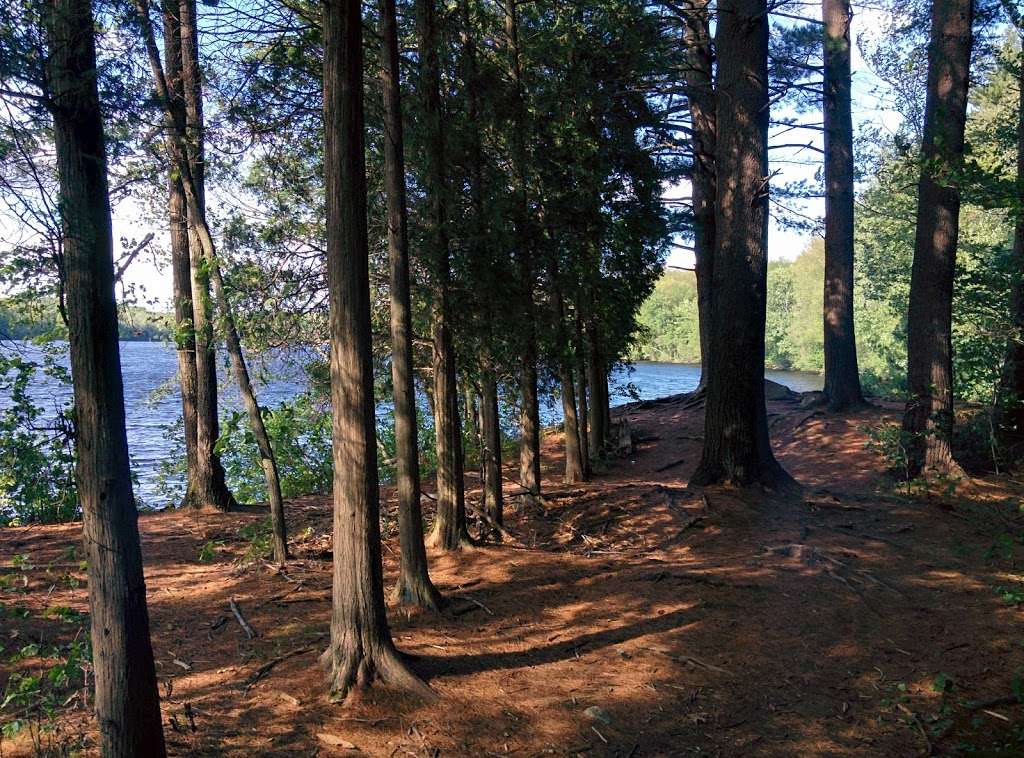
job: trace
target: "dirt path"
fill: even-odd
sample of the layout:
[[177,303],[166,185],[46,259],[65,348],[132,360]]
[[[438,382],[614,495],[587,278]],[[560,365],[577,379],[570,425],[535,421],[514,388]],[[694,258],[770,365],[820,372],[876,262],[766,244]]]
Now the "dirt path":
[[[558,435],[547,437],[547,499],[540,508],[509,517],[509,527],[524,546],[485,547],[455,556],[431,555],[432,576],[454,605],[444,616],[390,612],[394,638],[442,698],[429,706],[377,688],[351,708],[329,703],[316,661],[329,613],[329,502],[313,496],[290,504],[293,533],[303,532],[297,560],[283,572],[236,562],[248,547],[238,528],[261,519],[260,513],[192,517],[178,513],[147,515],[140,520],[168,739],[174,755],[569,756],[898,756],[956,754],[971,744],[982,755],[1024,755],[1018,706],[967,708],[966,701],[1009,695],[1023,662],[1021,612],[995,589],[1024,587],[1016,567],[1021,550],[1000,535],[1020,532],[1017,489],[1004,480],[978,480],[969,499],[943,505],[875,495],[883,471],[859,427],[880,423],[884,409],[841,418],[776,401],[769,407],[776,450],[784,465],[807,487],[803,498],[767,501],[738,491],[688,492],[685,478],[699,458],[702,417],[678,403],[649,404],[627,411],[641,445],[585,486],[558,484]],[[79,530],[72,526],[0,530],[0,576],[28,576],[28,586],[0,593],[8,612],[0,617],[0,688],[12,670],[32,668],[33,659],[9,664],[10,639],[60,639],[71,627],[44,610],[62,605],[84,610],[84,590],[68,586],[80,572],[72,554]],[[74,740],[90,726],[80,695],[68,703],[59,740]],[[249,641],[227,608],[232,597],[260,636]],[[387,576],[394,576],[397,547],[392,536],[385,549]],[[0,743],[4,757],[26,747],[23,739]],[[12,565],[17,555],[27,555],[31,569]],[[282,657],[260,677],[260,667]],[[28,617],[11,615],[15,603]]]

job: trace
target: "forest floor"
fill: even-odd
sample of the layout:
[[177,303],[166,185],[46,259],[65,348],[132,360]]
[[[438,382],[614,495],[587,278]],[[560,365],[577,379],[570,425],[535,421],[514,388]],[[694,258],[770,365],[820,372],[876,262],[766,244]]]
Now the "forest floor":
[[[346,706],[330,703],[317,661],[330,616],[330,502],[326,497],[307,497],[288,503],[296,557],[282,572],[262,561],[245,561],[263,510],[226,514],[155,513],[140,517],[153,635],[169,751],[176,756],[288,756],[805,756],[1024,755],[1024,708],[1012,702],[1024,665],[1024,586],[1020,484],[1007,477],[980,477],[943,496],[909,498],[894,488],[864,429],[897,419],[897,408],[880,406],[843,416],[803,408],[794,400],[769,403],[774,448],[783,465],[804,485],[803,495],[775,499],[736,489],[687,490],[686,477],[699,460],[703,416],[678,398],[626,407],[638,445],[634,455],[614,460],[588,484],[562,485],[560,434],[545,435],[545,499],[523,512],[510,508],[506,526],[519,542],[430,557],[432,577],[452,603],[443,615],[389,609],[394,640],[441,698],[430,704],[378,687]],[[83,632],[86,603],[77,525],[0,529],[0,602],[0,691],[12,689],[11,673],[46,670],[38,657],[11,655],[28,643],[50,644]],[[94,727],[81,688],[60,695],[46,743],[95,749]],[[398,548],[391,517],[386,524],[385,579],[394,581]],[[32,753],[28,729],[0,743],[1,756]],[[248,638],[228,607],[232,598],[259,636]],[[18,715],[9,703],[0,722]]]

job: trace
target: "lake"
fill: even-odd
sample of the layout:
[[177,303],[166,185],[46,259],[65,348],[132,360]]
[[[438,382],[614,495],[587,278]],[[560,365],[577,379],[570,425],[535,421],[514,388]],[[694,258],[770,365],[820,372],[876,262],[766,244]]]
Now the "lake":
[[[166,438],[166,429],[180,416],[181,407],[175,379],[177,368],[176,352],[168,342],[122,342],[120,347],[124,382],[127,435],[133,470],[138,478],[137,494],[148,506],[161,507],[167,504],[156,486],[156,476],[162,463],[174,450],[173,441]],[[632,392],[644,400],[690,391],[696,387],[700,372],[698,365],[638,362],[630,368],[616,371],[611,382],[611,404],[620,405],[634,399]],[[258,382],[257,391],[261,404],[272,407],[305,391],[306,383],[300,370],[281,361],[271,361],[264,369],[265,378]],[[35,401],[44,408],[56,410],[71,398],[71,388],[40,375],[29,392]],[[766,377],[798,391],[821,390],[823,377],[815,373],[766,370]],[[221,411],[241,407],[233,381],[221,359],[219,368],[222,390]],[[0,347],[4,353],[17,352],[27,360],[41,361],[41,348],[22,342],[3,342]],[[542,408],[542,420],[545,426],[561,422],[561,404],[549,398]],[[0,394],[0,409],[8,398]]]

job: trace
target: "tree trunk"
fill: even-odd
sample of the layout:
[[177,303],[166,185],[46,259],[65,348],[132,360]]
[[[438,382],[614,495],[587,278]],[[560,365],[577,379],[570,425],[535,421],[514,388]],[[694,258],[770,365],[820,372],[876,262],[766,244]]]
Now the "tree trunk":
[[527,118],[515,0],[511,0],[504,5],[506,42],[508,47],[509,73],[513,88],[511,114],[512,125],[511,168],[515,210],[514,229],[521,302],[523,331],[520,358],[520,393],[521,397],[520,420],[521,433],[520,452],[520,484],[528,500],[540,494],[541,466],[536,336],[533,293],[534,284],[533,255],[526,184],[527,160],[526,140]]
[[709,0],[687,0],[684,4],[684,42],[688,51],[684,76],[691,118],[693,165],[691,177],[695,270],[697,284],[698,318],[701,359],[701,375],[697,390],[701,390],[706,386],[709,356],[715,229],[716,178],[715,173],[715,97],[712,73],[714,56],[709,28],[710,18]]
[[[183,187],[175,169],[168,167],[168,210],[171,262],[175,318],[175,339],[182,404],[183,429],[186,457],[186,489],[181,507],[201,506],[196,493],[204,490],[198,476],[196,390],[197,377],[191,272],[186,200]],[[181,54],[178,0],[165,0],[163,7],[166,73],[171,107],[175,113],[175,118],[184,123],[185,119],[184,100],[181,77]]]
[[[221,310],[227,344],[236,377],[258,447],[270,497],[270,509],[273,526],[273,547],[276,561],[281,562],[287,558],[285,523],[275,460],[259,407],[249,377],[230,304],[227,298],[219,267],[216,248],[206,219],[201,185],[197,185],[192,172],[194,163],[201,168],[202,160],[194,161],[189,144],[187,128],[175,116],[167,82],[156,46],[147,0],[136,0],[141,30],[157,94],[164,107],[165,137],[172,162],[177,169],[185,193],[190,230],[201,250],[200,269],[205,284],[211,284]],[[191,0],[182,0],[180,22],[183,65],[182,74],[187,109],[191,108],[193,115],[188,116],[201,126],[201,92],[194,8],[186,9]],[[194,287],[193,294],[199,299]]]
[[[259,405],[249,375],[232,309],[227,297],[218,260],[206,222],[205,195],[205,132],[202,103],[202,81],[198,45],[198,26],[195,0],[181,0],[180,28],[181,32],[182,74],[186,105],[186,135],[192,182],[195,196],[195,207],[189,214],[193,250],[203,261],[220,312],[231,363],[257,446],[267,487],[272,526],[272,544],[275,561],[281,563],[288,559],[287,533],[277,464]],[[210,245],[207,250],[203,236],[208,237]],[[200,231],[200,226],[207,227],[205,232]]]
[[[503,488],[501,466],[501,434],[499,417],[497,384],[494,369],[488,362],[484,367],[481,382],[481,417],[482,437],[484,445],[482,451],[484,475],[484,497],[486,514],[498,525],[503,524]],[[501,535],[497,534],[494,538],[500,540]]]
[[554,316],[556,323],[559,380],[561,385],[561,398],[563,413],[563,434],[565,454],[564,482],[571,484],[583,481],[585,477],[580,441],[575,388],[572,365],[571,345],[566,324],[564,301],[558,283],[558,266],[554,263],[551,274],[554,292]]
[[[226,484],[224,470],[215,448],[219,435],[218,388],[212,306],[208,268],[186,199],[190,256],[190,281],[192,297],[196,372],[196,463],[194,496],[190,504],[194,507],[226,511],[237,504]],[[201,84],[198,60],[198,33],[193,0],[178,0],[177,46],[180,50],[182,88],[184,101],[184,121],[178,123],[184,130],[190,170],[199,208],[205,213],[205,170]],[[180,171],[176,171],[182,184],[182,191],[186,193]]]
[[713,276],[712,321],[703,454],[691,483],[701,485],[725,482],[743,485],[756,483],[771,488],[795,484],[774,458],[769,441],[765,402],[764,380],[768,206],[767,136],[769,113],[767,59],[769,25],[766,0],[720,0],[716,40],[718,71],[716,91],[716,173],[717,177],[716,234]]
[[824,392],[831,410],[839,411],[862,405],[864,401],[860,384],[854,326],[854,167],[851,98],[851,48],[850,25],[852,14],[849,0],[822,0],[822,16],[824,23],[824,94],[823,101],[826,205],[825,220],[825,263],[823,313],[824,331]]
[[593,326],[589,324],[586,331],[588,340],[587,371],[590,392],[589,417],[589,438],[588,445],[592,459],[603,457],[607,431],[605,424],[605,415],[602,405],[602,384],[606,388],[607,378],[602,369],[603,361]]
[[443,600],[429,577],[422,520],[413,355],[409,246],[408,242],[404,150],[400,87],[400,68],[395,0],[381,0],[382,60],[381,81],[384,103],[384,150],[391,302],[392,370],[396,455],[396,480],[399,509],[400,573],[393,595],[398,602],[439,610]]
[[1015,463],[1024,452],[1024,36],[1022,36],[1018,85],[1020,89],[1018,120],[1017,184],[1018,188],[1015,231],[1013,249],[1013,281],[1010,306],[1011,328],[1001,378],[998,396],[996,427],[1002,453],[1007,460]]
[[87,565],[95,689],[95,709],[100,735],[100,753],[111,758],[165,755],[136,511],[129,467],[114,285],[113,250],[103,125],[97,89],[94,23],[89,0],[51,0],[45,16],[48,53],[47,66],[60,192],[77,452],[76,481],[83,518],[83,537]]
[[331,644],[320,659],[330,673],[332,697],[343,700],[354,687],[366,687],[375,678],[431,697],[432,691],[406,667],[394,647],[385,613],[380,545],[379,500],[372,356],[364,149],[362,25],[361,4],[342,0],[327,0],[323,7],[324,61],[325,191],[326,199],[327,263],[330,310],[334,477],[333,572]]
[[433,344],[433,379],[436,451],[437,455],[437,510],[430,540],[433,545],[445,551],[456,550],[469,542],[466,520],[461,461],[461,439],[454,349],[451,332],[450,294],[451,278],[445,196],[446,191],[444,170],[445,150],[442,122],[436,10],[434,0],[417,0],[417,19],[420,42],[420,82],[425,136],[424,163],[424,181],[428,209],[425,215],[426,234],[432,258],[431,264],[433,299],[431,314],[431,329]]
[[585,353],[585,346],[580,315],[577,308],[575,319],[575,366],[579,384],[577,394],[579,406],[578,413],[578,429],[580,452],[583,467],[584,479],[589,478],[591,473],[591,457],[589,441],[588,406],[588,389]]
[[918,189],[917,224],[908,313],[908,399],[902,423],[908,452],[907,474],[912,477],[925,473],[954,474],[961,472],[952,453],[953,414],[952,321],[952,298],[960,202],[958,175],[962,164],[972,41],[973,0],[933,0],[921,173]]

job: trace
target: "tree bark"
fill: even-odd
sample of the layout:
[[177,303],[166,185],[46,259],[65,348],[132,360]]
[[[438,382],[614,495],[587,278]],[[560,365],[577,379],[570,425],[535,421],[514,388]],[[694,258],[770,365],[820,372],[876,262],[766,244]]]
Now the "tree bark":
[[709,355],[715,230],[716,177],[715,172],[715,98],[713,76],[714,53],[709,29],[711,13],[708,0],[687,0],[684,4],[684,41],[687,52],[686,68],[684,76],[691,118],[693,163],[691,178],[695,271],[698,305],[698,320],[701,360],[701,374],[697,390],[703,389],[706,385]]
[[522,315],[522,339],[519,377],[521,406],[520,411],[521,440],[520,445],[520,485],[525,492],[525,499],[532,499],[541,492],[541,473],[540,432],[537,363],[537,340],[535,328],[534,283],[534,266],[526,182],[527,162],[526,133],[528,128],[520,49],[516,0],[505,2],[505,32],[509,62],[508,72],[512,85],[511,120],[512,124],[511,147],[512,188],[514,196],[514,230]]
[[[173,167],[168,167],[168,210],[172,279],[175,319],[175,340],[182,405],[183,430],[186,456],[186,488],[181,507],[202,506],[196,493],[204,491],[199,475],[197,444],[197,377],[191,271],[186,199],[180,178]],[[175,118],[184,123],[185,119],[184,100],[181,77],[181,53],[178,0],[164,0],[163,8],[166,73],[171,107],[175,113]]]
[[[210,295],[209,271],[186,199],[190,260],[190,285],[193,309],[193,338],[195,343],[196,383],[196,460],[194,496],[190,503],[193,507],[227,511],[237,504],[225,481],[225,472],[215,449],[219,436],[218,390],[215,340],[213,332],[213,307]],[[184,132],[190,169],[198,206],[205,214],[205,165],[203,141],[203,118],[200,73],[198,59],[198,29],[195,20],[195,6],[193,0],[179,0],[177,5],[178,21],[173,30],[178,33],[177,46],[180,52],[182,89],[184,104],[184,121],[179,123]],[[179,171],[172,166],[185,193],[184,182]]]
[[[501,433],[498,409],[498,398],[497,383],[493,366],[488,362],[483,367],[481,383],[481,421],[483,445],[484,494],[485,510],[489,517],[498,525],[503,525],[503,485],[501,471]],[[495,539],[500,539],[502,535],[496,534]]]
[[605,442],[607,438],[606,418],[603,408],[603,395],[607,393],[607,377],[602,368],[604,362],[592,323],[586,330],[586,335],[588,340],[587,365],[588,382],[590,391],[589,418],[589,438],[588,445],[592,459],[599,458],[603,455]]
[[972,39],[973,0],[933,0],[921,172],[918,188],[917,225],[908,312],[908,399],[902,423],[908,454],[907,475],[961,473],[953,457],[952,440],[954,420],[952,350],[952,299],[960,204],[959,175],[962,165]]
[[713,279],[712,323],[702,459],[690,482],[699,485],[727,482],[741,485],[758,484],[771,488],[795,484],[773,457],[769,441],[764,390],[765,327],[767,270],[768,182],[767,139],[769,112],[767,60],[769,26],[766,0],[721,0],[716,35],[718,74],[716,85],[716,174],[717,178],[716,233]]
[[591,457],[589,441],[588,406],[588,387],[585,355],[586,351],[580,314],[577,307],[575,318],[575,366],[579,384],[577,393],[578,403],[578,429],[580,452],[583,468],[584,477],[589,478],[591,474]]
[[393,595],[398,602],[439,610],[443,600],[429,577],[422,518],[412,334],[412,319],[403,132],[400,87],[400,68],[395,0],[381,0],[382,60],[381,80],[384,104],[384,150],[391,302],[392,372],[396,453],[396,480],[399,509],[399,532],[401,556],[399,578]]
[[1018,80],[1020,94],[1018,115],[1017,196],[1016,221],[1013,248],[1013,278],[1010,306],[1011,329],[1002,371],[998,396],[996,427],[1003,456],[1009,461],[1016,462],[1024,452],[1024,36],[1022,36]]
[[47,67],[60,194],[77,451],[76,482],[83,518],[83,539],[87,565],[95,689],[95,709],[100,735],[100,754],[113,758],[165,755],[137,519],[129,466],[114,284],[113,247],[104,134],[97,88],[93,14],[89,0],[51,0],[44,17],[48,52]]
[[852,15],[850,0],[822,0],[824,76],[823,116],[824,120],[824,169],[826,196],[825,229],[825,262],[823,312],[824,334],[824,392],[831,410],[840,411],[862,405],[864,401],[860,383],[855,336],[853,291],[854,281],[854,167],[851,86],[851,45],[850,26]]
[[364,149],[362,23],[360,4],[346,0],[329,0],[323,5],[325,166],[327,265],[330,310],[334,480],[333,571],[331,644],[320,659],[329,673],[333,698],[343,699],[356,687],[366,687],[376,678],[430,697],[434,693],[405,666],[393,644],[385,613],[380,545],[379,499],[372,357]]
[[572,364],[571,346],[566,321],[564,301],[558,282],[558,274],[557,265],[553,265],[551,275],[554,292],[554,311],[558,348],[558,366],[563,414],[563,434],[565,453],[564,482],[571,484],[583,481],[585,477],[580,440],[575,388]]
[[433,380],[436,452],[437,456],[437,510],[430,540],[435,547],[447,551],[456,550],[469,543],[465,514],[464,490],[461,468],[461,433],[454,349],[451,332],[450,294],[451,280],[445,194],[445,149],[442,122],[436,10],[434,0],[417,0],[417,18],[420,47],[420,81],[425,135],[424,164],[424,184],[427,196],[426,233],[432,258],[431,265],[433,297],[431,312],[431,331],[433,343]]

